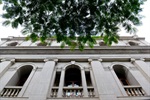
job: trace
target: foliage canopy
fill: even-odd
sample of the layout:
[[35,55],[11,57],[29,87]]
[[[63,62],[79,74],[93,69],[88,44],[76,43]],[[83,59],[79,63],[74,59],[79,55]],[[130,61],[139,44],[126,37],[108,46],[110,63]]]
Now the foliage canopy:
[[17,28],[19,24],[25,28],[22,31],[23,34],[27,34],[28,38],[32,39],[33,43],[39,39],[44,43],[46,39],[53,37],[56,37],[57,41],[58,42],[62,42],[61,48],[68,44],[72,50],[78,46],[80,50],[83,50],[86,43],[91,47],[96,43],[94,36],[98,36],[102,39],[104,40],[105,44],[110,45],[114,42],[117,43],[119,38],[118,34],[117,34],[120,29],[120,25],[121,26],[128,32],[134,33],[136,29],[133,26],[138,25],[142,22],[140,22],[141,17],[138,13],[143,10],[140,6],[147,0],[2,0],[3,4],[4,4],[3,8],[6,12],[1,16],[7,20],[2,24],[5,25],[11,24],[12,28]]

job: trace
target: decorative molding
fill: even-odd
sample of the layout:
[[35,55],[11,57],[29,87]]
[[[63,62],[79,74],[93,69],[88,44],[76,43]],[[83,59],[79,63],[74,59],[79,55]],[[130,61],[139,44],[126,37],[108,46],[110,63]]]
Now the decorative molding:
[[91,63],[93,60],[92,59],[88,59],[89,62]]
[[54,54],[58,54],[56,55],[61,54],[149,54],[150,47],[148,46],[113,46],[109,47],[105,46],[104,47],[96,46],[92,49],[91,49],[87,47],[86,46],[83,52],[82,52],[78,49],[77,49],[72,52],[69,47],[64,48],[63,50],[58,46],[54,46],[48,47],[50,46],[44,47],[32,46],[23,47],[23,46],[12,47],[8,46],[2,46],[0,50],[0,55],[9,55],[14,54],[12,55],[17,54],[18,55],[23,54],[34,55],[38,55],[45,54],[43,55],[49,54],[47,55]]
[[53,59],[53,61],[58,62],[58,59]]
[[75,64],[76,62],[75,61],[71,61],[71,64]]
[[0,62],[8,61],[12,61],[10,62],[15,63],[15,59],[13,58],[4,58],[0,60],[2,61]]
[[130,60],[132,63],[136,61],[137,60],[145,61],[145,59],[143,58],[131,58]]
[[100,59],[97,60],[101,62],[103,61],[100,57]]
[[130,60],[132,64],[133,63],[135,62],[135,58],[131,58]]
[[92,57],[87,60],[90,62],[91,62],[95,60],[102,62],[103,61],[102,58],[96,57]]
[[145,59],[144,58],[140,58],[140,60],[145,61]]
[[46,58],[45,57],[44,62],[51,61],[58,62],[58,59],[54,58]]

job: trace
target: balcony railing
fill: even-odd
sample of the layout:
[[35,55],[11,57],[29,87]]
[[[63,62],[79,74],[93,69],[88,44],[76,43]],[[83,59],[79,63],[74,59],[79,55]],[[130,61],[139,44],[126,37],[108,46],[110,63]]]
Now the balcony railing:
[[128,96],[145,96],[145,93],[141,86],[124,86],[124,88]]
[[52,98],[56,98],[57,96],[58,91],[58,87],[53,87],[51,92],[51,96]]
[[6,86],[0,94],[0,97],[17,97],[22,88],[21,86]]
[[81,87],[64,87],[63,90],[63,97],[70,98],[79,98],[83,97],[83,88]]
[[[63,90],[63,95],[62,96],[66,98],[82,98],[84,96],[83,91],[83,87],[64,87]],[[53,98],[57,98],[58,88],[59,87],[53,87],[51,93],[51,97]],[[94,88],[92,87],[88,87],[88,96],[92,98],[92,97],[96,97],[95,96]]]
[[88,96],[91,97],[95,97],[95,95],[94,88],[92,87],[88,87]]

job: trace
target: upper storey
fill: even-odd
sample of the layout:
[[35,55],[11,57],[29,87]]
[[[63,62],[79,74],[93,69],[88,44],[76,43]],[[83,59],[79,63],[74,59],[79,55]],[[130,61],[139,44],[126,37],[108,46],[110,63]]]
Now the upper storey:
[[85,49],[82,53],[80,50],[76,49],[72,53],[72,50],[71,52],[68,46],[64,46],[66,47],[63,49],[60,48],[61,43],[56,43],[58,42],[54,39],[52,39],[48,40],[48,44],[43,44],[38,41],[34,43],[33,43],[29,40],[30,41],[26,41],[24,37],[14,37],[2,38],[0,42],[0,54],[148,54],[150,51],[149,43],[144,40],[146,39],[142,37],[132,36],[123,36],[125,37],[120,37],[120,39],[118,42],[118,44],[113,43],[112,46],[106,46],[103,41],[103,40],[98,39],[97,42],[92,49],[85,45]]
[[[38,41],[34,43],[33,43],[29,40],[30,41],[26,41],[24,37],[9,37],[7,38],[2,38],[0,42],[0,46],[52,46],[50,47],[56,46],[54,47],[58,46],[58,47],[62,44],[58,43],[57,42],[55,39],[48,40],[49,44],[43,44],[39,42],[41,41]],[[126,36],[122,37],[120,37],[120,39],[118,43],[118,44],[113,43],[112,46],[147,46],[150,44],[144,40],[146,39],[142,37],[132,36],[133,37],[129,36],[124,37]],[[102,40],[97,40],[97,44],[94,45],[96,46],[106,46]]]

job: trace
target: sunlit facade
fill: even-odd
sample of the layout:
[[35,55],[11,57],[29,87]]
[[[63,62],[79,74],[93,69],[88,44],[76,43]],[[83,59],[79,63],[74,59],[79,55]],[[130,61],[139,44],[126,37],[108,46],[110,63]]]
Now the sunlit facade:
[[126,37],[120,37],[118,44],[112,44],[112,46],[106,46],[102,40],[97,40],[97,44],[92,49],[86,46],[84,52],[77,49],[71,51],[67,45],[64,49],[60,49],[60,43],[55,42],[55,39],[49,40],[49,44],[42,44],[38,41],[34,43],[30,41],[25,41],[25,37],[14,37],[2,38],[0,42],[0,100],[78,100],[76,99],[85,100],[146,100],[150,100],[150,44],[146,42],[144,38],[135,36],[133,37],[130,36]]

